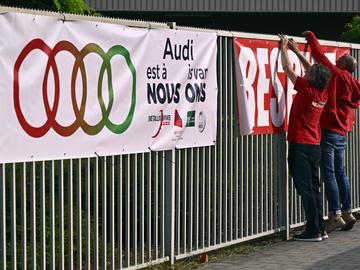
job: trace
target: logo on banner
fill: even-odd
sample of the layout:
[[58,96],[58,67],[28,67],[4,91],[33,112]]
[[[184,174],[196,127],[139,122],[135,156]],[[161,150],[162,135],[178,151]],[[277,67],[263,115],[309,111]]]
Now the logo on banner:
[[188,111],[187,114],[187,118],[186,127],[194,127],[195,125],[195,111]]
[[[136,101],[136,71],[131,59],[129,51],[121,45],[116,45],[112,47],[106,52],[98,45],[93,43],[89,43],[79,50],[70,42],[65,40],[60,41],[51,49],[42,39],[32,39],[23,49],[19,55],[14,66],[14,86],[13,90],[15,111],[19,122],[26,133],[31,136],[37,138],[44,136],[51,128],[60,135],[65,137],[70,136],[80,128],[88,135],[96,135],[106,126],[109,131],[116,134],[120,134],[126,131],[129,127],[132,121],[135,109]],[[32,126],[26,119],[20,105],[20,91],[21,87],[19,77],[21,65],[30,53],[35,50],[39,50],[43,52],[47,55],[48,59],[43,79],[42,88],[43,101],[47,119],[43,125],[39,127]],[[112,74],[111,59],[117,55],[124,57],[127,67],[130,71],[132,78],[131,100],[129,110],[125,119],[122,123],[117,124],[112,122],[109,117],[114,101],[114,95],[112,81]],[[72,67],[71,84],[71,104],[75,119],[73,123],[67,126],[61,125],[56,119],[57,112],[59,107],[60,91],[60,83],[59,70],[55,58],[60,52],[68,52],[76,59]],[[87,96],[87,77],[84,58],[91,53],[97,55],[103,60],[98,77],[98,89],[97,93],[99,105],[102,113],[102,118],[96,125],[91,125],[84,120]],[[48,94],[48,84],[50,69],[54,79],[54,97],[52,107],[50,104]],[[82,85],[82,94],[79,108],[76,98],[76,81],[78,72],[80,73]],[[105,71],[107,80],[109,101],[105,105],[101,89],[103,82]]]
[[176,126],[182,128],[183,126],[182,120],[178,112],[178,110],[175,110],[174,119],[174,126]]
[[201,134],[204,130],[206,126],[206,119],[205,115],[203,111],[200,111],[198,117],[198,129]]
[[167,114],[164,115],[163,112],[163,110],[160,110],[160,115],[152,115],[148,116],[148,122],[159,122],[159,126],[157,130],[154,135],[150,136],[153,138],[156,138],[160,133],[161,130],[163,126],[169,126],[170,124],[171,119],[171,115]]

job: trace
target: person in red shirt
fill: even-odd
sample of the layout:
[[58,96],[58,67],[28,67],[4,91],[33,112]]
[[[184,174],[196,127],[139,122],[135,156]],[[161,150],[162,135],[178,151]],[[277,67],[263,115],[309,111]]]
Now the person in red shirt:
[[[301,196],[306,219],[306,228],[304,232],[298,235],[293,236],[293,240],[304,241],[320,241],[327,237],[324,220],[322,214],[322,201],[320,191],[319,164],[320,160],[320,129],[319,120],[327,99],[327,94],[326,87],[330,79],[331,74],[329,70],[321,64],[317,64],[311,65],[301,54],[297,54],[301,62],[305,69],[305,77],[296,76],[288,57],[287,48],[289,42],[286,36],[279,34],[280,40],[281,59],[284,71],[291,82],[294,83],[294,88],[297,92],[291,107],[289,120],[288,131],[289,150],[288,159],[289,168],[297,193]],[[295,43],[291,43],[292,51]]]
[[346,145],[346,134],[352,130],[355,120],[355,109],[359,106],[360,98],[360,84],[352,75],[356,68],[357,63],[355,58],[347,54],[343,55],[336,62],[334,66],[325,55],[319,43],[314,34],[310,31],[306,31],[302,33],[305,36],[312,51],[313,56],[316,61],[323,64],[330,69],[332,76],[328,88],[328,101],[324,108],[323,114],[320,119],[320,123],[322,130],[321,144],[322,156],[320,164],[322,178],[325,184],[325,190],[328,202],[329,212],[329,218],[326,224],[327,231],[330,232],[338,228],[345,230],[351,229],[356,221],[352,213],[350,184],[345,172],[345,167],[344,156]]

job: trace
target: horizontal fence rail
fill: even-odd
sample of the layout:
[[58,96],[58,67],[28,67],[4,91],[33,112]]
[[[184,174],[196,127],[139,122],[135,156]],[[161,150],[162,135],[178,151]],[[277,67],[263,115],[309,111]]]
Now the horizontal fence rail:
[[[0,269],[138,269],[165,262],[173,263],[175,259],[179,259],[279,232],[288,235],[289,229],[303,225],[304,219],[301,203],[287,170],[287,146],[284,134],[239,136],[234,66],[233,44],[231,35],[219,33],[217,62],[218,90],[217,140],[214,146],[116,156],[62,160],[0,164]],[[358,109],[357,114],[357,124],[349,135],[346,156],[346,166],[352,189],[353,210],[360,211],[360,113]],[[351,54],[360,60],[360,49],[352,49]],[[359,79],[360,73],[358,68],[354,76]],[[326,201],[324,196],[324,215],[326,215]]]

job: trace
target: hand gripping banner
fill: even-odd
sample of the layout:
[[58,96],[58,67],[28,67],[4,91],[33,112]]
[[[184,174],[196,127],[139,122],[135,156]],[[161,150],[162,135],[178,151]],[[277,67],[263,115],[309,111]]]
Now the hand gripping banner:
[[216,137],[217,84],[216,73],[216,35],[212,33],[202,33],[162,29],[153,29],[131,28],[120,25],[85,21],[60,21],[54,17],[12,13],[7,13],[0,16],[1,33],[0,40],[0,118],[2,123],[0,162],[28,161],[113,155],[202,146],[213,145]]

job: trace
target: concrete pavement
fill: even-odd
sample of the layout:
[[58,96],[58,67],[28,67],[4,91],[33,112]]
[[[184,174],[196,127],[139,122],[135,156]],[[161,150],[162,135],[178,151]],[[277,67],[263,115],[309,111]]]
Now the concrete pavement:
[[254,253],[234,255],[223,259],[221,261],[209,263],[197,269],[206,270],[248,269],[255,270],[295,270],[299,269],[324,270],[351,270],[360,269],[360,221],[358,220],[353,229],[349,231],[336,231],[329,234],[329,239],[318,242],[301,242],[292,240],[279,242],[270,245]]

